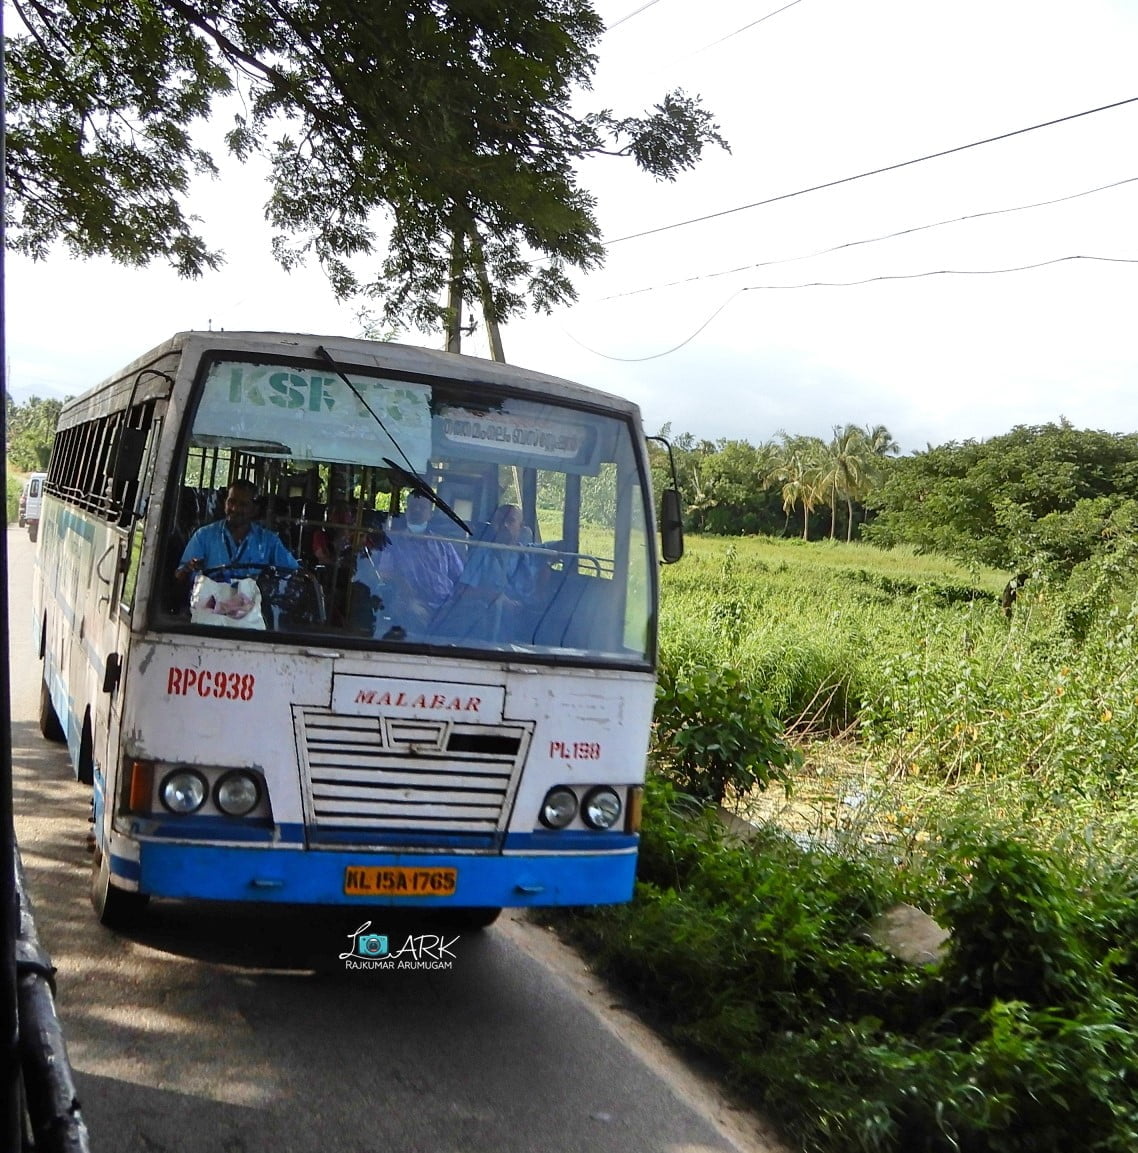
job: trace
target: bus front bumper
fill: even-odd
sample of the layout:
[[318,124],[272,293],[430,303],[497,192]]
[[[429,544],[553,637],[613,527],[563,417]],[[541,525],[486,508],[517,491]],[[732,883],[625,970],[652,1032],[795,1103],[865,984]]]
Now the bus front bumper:
[[[226,846],[144,841],[137,843],[138,861],[111,854],[112,883],[119,887],[167,898],[375,907],[386,906],[410,908],[578,906],[619,903],[631,900],[636,870],[636,837],[630,847],[602,853],[507,853],[500,855],[470,855],[287,849],[256,846]],[[445,896],[345,892],[349,874],[382,870],[412,870],[424,877],[437,871],[456,870],[453,892]]]

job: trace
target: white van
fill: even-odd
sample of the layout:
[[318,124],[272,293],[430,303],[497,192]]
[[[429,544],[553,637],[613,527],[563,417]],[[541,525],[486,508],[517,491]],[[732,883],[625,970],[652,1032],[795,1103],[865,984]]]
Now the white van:
[[31,474],[26,481],[20,499],[20,527],[27,527],[29,538],[34,543],[37,539],[42,501],[43,487],[47,474],[40,472]]

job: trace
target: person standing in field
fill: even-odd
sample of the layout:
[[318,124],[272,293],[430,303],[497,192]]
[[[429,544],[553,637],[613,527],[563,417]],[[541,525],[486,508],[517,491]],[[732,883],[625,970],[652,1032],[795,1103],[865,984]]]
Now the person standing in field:
[[1006,618],[1010,621],[1013,615],[1019,589],[1021,589],[1028,579],[1028,574],[1020,573],[1008,581],[1001,595],[1000,606]]

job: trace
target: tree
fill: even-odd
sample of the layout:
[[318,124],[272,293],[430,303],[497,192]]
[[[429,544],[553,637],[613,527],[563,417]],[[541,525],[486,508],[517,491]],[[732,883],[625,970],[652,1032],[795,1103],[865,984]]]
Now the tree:
[[[501,321],[530,303],[540,311],[576,297],[567,270],[596,268],[604,257],[592,198],[577,182],[573,162],[589,154],[625,155],[656,178],[670,180],[695,164],[708,144],[726,145],[707,111],[681,91],[671,92],[645,116],[620,118],[608,110],[577,115],[570,107],[575,88],[588,88],[603,24],[588,0],[513,0],[508,5],[437,0],[361,4],[356,0],[172,0],[95,5],[86,0],[12,0],[25,29],[7,45],[9,236],[14,248],[41,258],[57,240],[81,257],[103,253],[132,266],[165,259],[187,277],[220,265],[223,255],[210,249],[182,205],[192,174],[217,172],[213,157],[193,142],[192,129],[230,95],[244,102],[225,141],[235,157],[264,153],[272,163],[267,211],[276,257],[287,268],[314,253],[341,299],[360,292],[381,302],[384,324],[430,328],[446,320],[441,288],[453,279],[465,300],[480,300],[483,273],[493,285],[486,311]],[[361,279],[351,262],[375,250],[379,213],[391,223],[386,253],[373,273]]]
[[15,403],[10,396],[6,396],[6,455],[13,468],[25,472],[45,470],[49,461],[56,425],[64,402],[57,399],[42,399],[34,395],[24,404]]
[[1037,561],[1065,570],[1103,549],[1120,524],[1129,523],[1122,510],[1138,498],[1138,436],[1075,429],[1067,421],[1041,426],[1017,426],[1009,433],[984,441],[951,442],[894,462],[873,501],[880,513],[866,535],[879,544],[909,543],[924,551],[937,551],[966,560],[1017,570]]
[[880,459],[900,455],[901,449],[886,426],[885,425],[866,426],[862,433],[870,456]]
[[795,507],[801,504],[803,508],[803,540],[809,540],[809,518],[814,508],[823,500],[824,492],[820,462],[824,449],[823,442],[818,437],[802,436],[790,436],[783,431],[780,435],[776,462],[771,475],[779,486],[787,522]]
[[[864,446],[863,475],[856,499],[862,503],[863,523],[867,514],[866,503],[874,490],[883,480],[887,474],[890,460],[900,454],[901,448],[885,425],[866,426],[861,430]],[[853,511],[851,505],[847,541],[852,539]]]
[[707,488],[714,496],[714,503],[706,515],[706,527],[711,532],[731,534],[778,530],[778,505],[770,491],[769,476],[775,464],[774,448],[769,442],[756,447],[743,440],[720,439],[717,443],[715,452],[707,457],[703,465],[702,474]]
[[823,451],[820,487],[829,494],[831,513],[830,539],[835,539],[838,499],[843,499],[847,506],[847,544],[852,538],[853,516],[853,501],[863,496],[868,474],[868,447],[863,429],[847,423],[842,429],[834,425],[832,441]]

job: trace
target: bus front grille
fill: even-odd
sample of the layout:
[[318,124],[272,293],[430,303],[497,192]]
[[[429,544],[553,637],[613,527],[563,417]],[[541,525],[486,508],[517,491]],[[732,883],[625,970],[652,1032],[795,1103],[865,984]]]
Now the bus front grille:
[[335,714],[315,709],[297,709],[298,735],[305,780],[309,843],[388,845],[419,849],[467,844],[473,848],[497,846],[504,831],[531,735],[531,726],[516,724],[475,725],[441,720],[416,720]]

